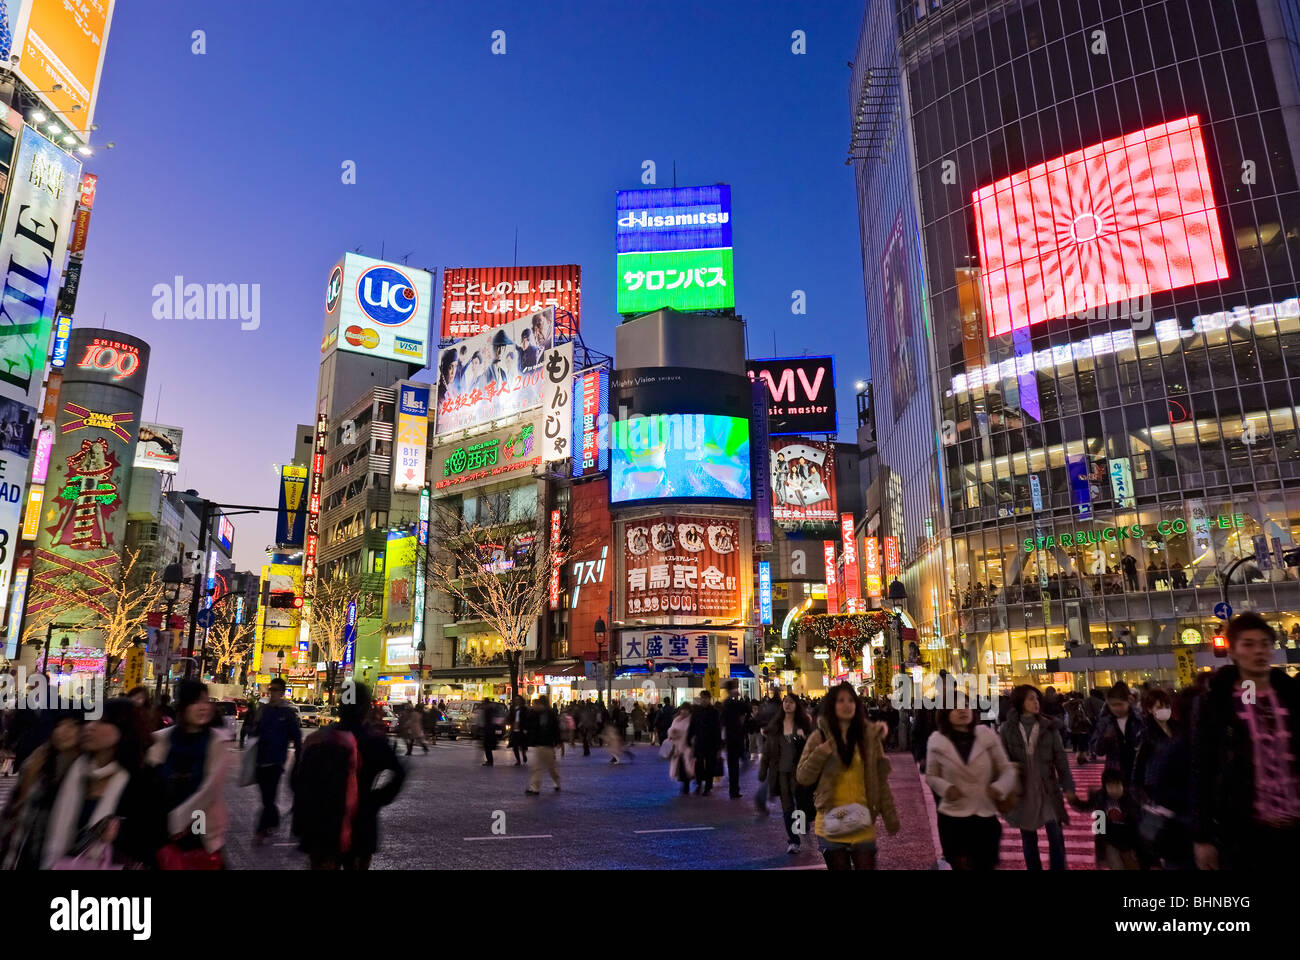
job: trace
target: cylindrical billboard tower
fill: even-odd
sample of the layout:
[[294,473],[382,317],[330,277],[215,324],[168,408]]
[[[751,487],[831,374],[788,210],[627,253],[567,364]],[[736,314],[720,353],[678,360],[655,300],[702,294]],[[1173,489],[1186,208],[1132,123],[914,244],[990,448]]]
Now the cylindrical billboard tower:
[[122,332],[94,328],[72,330],[55,428],[55,441],[50,460],[45,506],[38,529],[27,611],[28,623],[39,613],[69,625],[79,647],[103,646],[97,620],[110,612],[102,599],[121,577],[129,490],[150,350],[146,342]]

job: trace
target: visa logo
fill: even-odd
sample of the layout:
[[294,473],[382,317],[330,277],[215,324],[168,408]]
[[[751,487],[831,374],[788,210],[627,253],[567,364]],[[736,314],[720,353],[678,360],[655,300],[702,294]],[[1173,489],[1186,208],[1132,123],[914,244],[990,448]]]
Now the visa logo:
[[423,351],[423,345],[422,341],[398,337],[394,337],[394,352],[416,356],[420,356]]

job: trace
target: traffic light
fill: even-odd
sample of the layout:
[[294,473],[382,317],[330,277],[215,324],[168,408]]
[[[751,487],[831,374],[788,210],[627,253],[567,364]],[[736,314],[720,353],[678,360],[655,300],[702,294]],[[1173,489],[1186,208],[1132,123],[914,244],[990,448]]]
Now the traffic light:
[[1212,639],[1213,652],[1216,657],[1223,658],[1227,656],[1228,648],[1228,642],[1226,636],[1217,633]]

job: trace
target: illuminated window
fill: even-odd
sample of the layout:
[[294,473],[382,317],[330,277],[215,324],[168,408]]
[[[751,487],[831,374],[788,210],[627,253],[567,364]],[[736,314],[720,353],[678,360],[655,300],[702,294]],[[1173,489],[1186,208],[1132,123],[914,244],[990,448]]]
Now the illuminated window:
[[1228,273],[1198,116],[1190,116],[1098,143],[1025,170],[976,190],[973,196],[988,331],[991,337],[1058,317],[1086,313],[1104,305],[1133,301],[1154,293],[1227,277]]

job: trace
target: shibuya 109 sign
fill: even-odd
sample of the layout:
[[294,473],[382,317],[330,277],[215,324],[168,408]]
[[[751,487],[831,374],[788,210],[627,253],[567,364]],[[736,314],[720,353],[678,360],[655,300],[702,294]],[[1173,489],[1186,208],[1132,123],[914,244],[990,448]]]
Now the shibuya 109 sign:
[[439,490],[475,486],[526,470],[542,463],[542,436],[539,416],[535,416],[505,428],[478,435],[468,439],[442,442],[434,448],[433,459],[434,488]]

